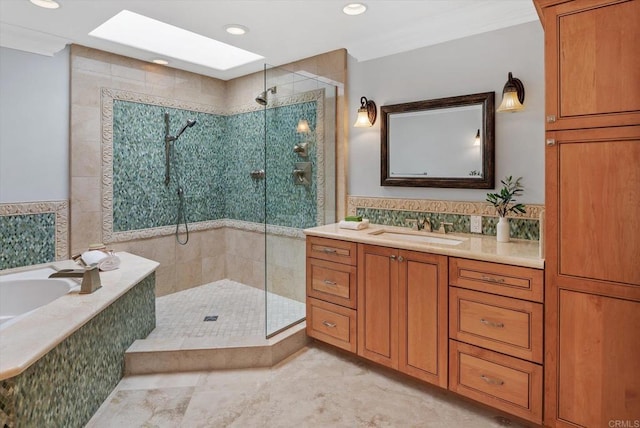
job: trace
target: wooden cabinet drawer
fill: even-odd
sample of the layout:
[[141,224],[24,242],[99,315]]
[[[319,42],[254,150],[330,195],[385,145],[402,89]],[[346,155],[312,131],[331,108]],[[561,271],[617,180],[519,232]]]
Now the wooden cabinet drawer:
[[450,339],[449,389],[462,395],[530,421],[540,424],[542,420],[542,382],[543,370],[539,365],[455,341]]
[[310,257],[344,264],[355,265],[357,260],[356,255],[357,243],[325,238],[308,236],[306,240],[307,250],[307,257]]
[[542,303],[543,299],[544,270],[479,261],[451,257],[449,261],[449,276],[450,284],[455,286],[479,291],[483,291],[504,296],[513,297]]
[[307,335],[318,339],[335,346],[355,353],[357,348],[356,337],[356,312],[353,310],[312,298],[307,298]]
[[306,271],[307,279],[307,295],[313,297],[355,309],[356,307],[356,267],[312,258],[307,258],[307,267]]
[[496,351],[542,364],[543,352],[543,308],[542,304],[452,287],[449,287],[449,314],[450,338],[476,345]]

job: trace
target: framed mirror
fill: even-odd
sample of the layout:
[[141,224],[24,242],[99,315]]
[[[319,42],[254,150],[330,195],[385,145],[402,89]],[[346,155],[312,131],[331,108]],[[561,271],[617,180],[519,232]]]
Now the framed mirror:
[[494,164],[495,160],[494,127],[494,110],[495,96],[494,92],[482,93],[384,106],[381,107],[381,186],[399,186],[490,189],[494,187]]

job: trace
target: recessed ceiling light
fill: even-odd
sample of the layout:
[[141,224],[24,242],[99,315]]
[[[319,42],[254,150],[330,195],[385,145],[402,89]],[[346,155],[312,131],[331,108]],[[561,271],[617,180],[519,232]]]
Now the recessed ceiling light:
[[265,58],[259,55],[192,32],[127,10],[123,10],[89,33],[88,35],[154,53],[166,58],[172,58],[220,70],[226,70]]
[[168,61],[164,59],[159,59],[153,59],[152,62],[156,64],[163,65],[168,65],[169,63]]
[[234,35],[243,35],[245,34],[250,30],[246,27],[241,25],[235,24],[231,24],[224,27],[227,33]]
[[350,3],[352,4],[348,4],[343,8],[343,12],[348,15],[359,15],[364,13],[367,9],[366,5],[365,5],[361,3]]
[[59,3],[53,0],[30,0],[31,3],[37,6],[49,9],[56,9],[60,7]]

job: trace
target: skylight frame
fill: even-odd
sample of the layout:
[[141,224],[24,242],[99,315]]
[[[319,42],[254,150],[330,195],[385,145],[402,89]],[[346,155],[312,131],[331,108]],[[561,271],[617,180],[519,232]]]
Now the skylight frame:
[[217,70],[224,71],[264,59],[261,55],[215,40],[179,27],[156,20],[130,11],[125,9],[120,12],[90,32],[90,36],[142,50],[167,58],[171,58],[207,67]]

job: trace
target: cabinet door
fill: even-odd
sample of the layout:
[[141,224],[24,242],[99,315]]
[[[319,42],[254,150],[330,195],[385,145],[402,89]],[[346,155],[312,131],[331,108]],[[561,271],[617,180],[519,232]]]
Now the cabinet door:
[[407,251],[400,251],[398,260],[399,274],[399,336],[399,369],[412,376],[446,388],[447,382],[447,257],[443,256]]
[[396,369],[398,368],[398,301],[398,263],[397,258],[398,250],[390,248],[358,244],[358,270],[357,274],[358,290],[358,340],[358,354],[377,363]]
[[[546,415],[551,426],[560,426],[602,427],[613,426],[616,421],[637,421],[640,414],[640,303],[568,290],[559,290],[557,306],[553,308],[558,314],[556,327],[546,331],[552,336],[553,346],[547,353],[557,355],[557,376],[547,377],[547,381],[557,387],[548,398]],[[559,420],[557,425],[551,423],[554,416]]]
[[555,141],[555,145],[547,147],[546,158],[546,199],[547,203],[546,268],[548,284],[581,289],[588,286],[590,291],[605,295],[612,293],[619,297],[632,298],[640,293],[640,270],[638,266],[640,258],[640,126],[596,130],[549,132],[547,136]]
[[574,129],[640,124],[640,42],[640,27],[638,21],[640,14],[640,0],[581,0],[567,2],[544,9],[546,97],[547,130]]

